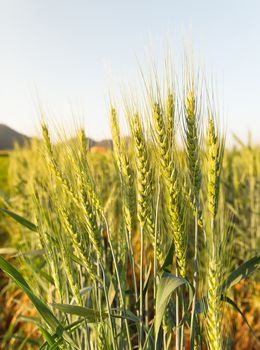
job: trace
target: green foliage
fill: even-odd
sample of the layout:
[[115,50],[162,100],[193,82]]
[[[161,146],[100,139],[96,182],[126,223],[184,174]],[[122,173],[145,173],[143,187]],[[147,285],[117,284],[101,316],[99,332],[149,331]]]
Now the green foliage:
[[0,152],[0,188],[1,192],[7,192],[9,187],[8,184],[8,174],[9,158],[8,154],[1,154]]

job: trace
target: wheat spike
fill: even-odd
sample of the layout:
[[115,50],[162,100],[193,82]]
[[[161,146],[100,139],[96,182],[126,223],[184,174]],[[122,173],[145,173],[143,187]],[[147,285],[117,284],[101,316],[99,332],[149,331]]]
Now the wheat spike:
[[[139,222],[142,228],[146,229],[153,246],[155,245],[155,228],[154,221],[152,213],[152,197],[153,181],[152,170],[150,162],[148,149],[139,115],[135,114],[131,122],[131,129],[135,145],[136,158],[137,172],[137,213]],[[157,244],[157,256],[160,262],[161,258],[161,254],[159,244]]]
[[181,276],[185,276],[186,272],[186,243],[184,235],[183,218],[183,214],[180,202],[180,191],[178,183],[177,172],[174,162],[173,156],[169,142],[160,105],[156,102],[153,107],[153,119],[156,143],[159,150],[161,171],[165,184],[167,192],[167,197],[168,201],[167,205],[173,229],[173,235],[179,272]]
[[208,123],[208,133],[207,137],[208,147],[208,187],[207,191],[208,203],[208,208],[214,219],[217,213],[219,192],[220,178],[220,171],[221,153],[220,146],[213,119],[209,116]]
[[185,124],[186,144],[188,161],[188,165],[191,184],[196,202],[198,201],[198,197],[201,184],[200,154],[199,153],[199,134],[198,130],[197,109],[195,93],[194,89],[190,89],[187,94],[185,108]]
[[220,272],[219,265],[214,258],[209,261],[208,282],[208,302],[207,323],[208,341],[210,350],[222,350],[221,321],[221,303],[219,290],[220,282]]
[[78,235],[70,218],[69,215],[68,211],[62,208],[59,208],[60,213],[61,221],[73,244],[73,248],[75,252],[76,257],[80,259],[90,276],[91,279],[93,280],[97,279],[95,277],[96,275],[94,270],[93,272],[93,266],[91,263],[89,256],[89,251],[86,251],[81,241],[78,236]]

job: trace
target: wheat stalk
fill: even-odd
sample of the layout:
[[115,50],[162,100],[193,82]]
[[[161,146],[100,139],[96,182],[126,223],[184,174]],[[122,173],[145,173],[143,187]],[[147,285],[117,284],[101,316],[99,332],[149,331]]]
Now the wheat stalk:
[[[153,246],[155,245],[155,229],[154,220],[152,212],[152,201],[153,179],[151,163],[143,129],[139,115],[135,114],[131,122],[131,129],[134,141],[135,147],[136,162],[137,174],[137,212],[138,218],[141,228],[146,230],[148,234]],[[160,261],[161,258],[161,253],[159,245],[157,243],[157,256]]]
[[134,256],[132,244],[132,233],[135,215],[135,206],[134,199],[135,201],[134,186],[134,180],[133,173],[130,167],[130,162],[126,154],[125,146],[121,138],[119,125],[117,115],[116,109],[111,107],[111,127],[113,143],[113,150],[117,164],[121,177],[121,183],[122,195],[124,220],[126,224],[127,232],[127,241],[129,252],[129,258],[131,265],[136,301],[138,297],[137,294],[137,287]]
[[77,177],[79,184],[78,192],[76,193],[68,181],[64,176],[60,170],[54,156],[53,150],[47,126],[44,122],[42,125],[42,130],[46,148],[48,157],[48,163],[51,170],[61,185],[64,192],[71,200],[71,201],[75,203],[77,207],[83,211],[84,218],[88,229],[88,235],[90,240],[93,245],[97,255],[100,260],[102,254],[101,241],[101,234],[97,223],[96,212],[90,200],[91,196],[93,199],[93,192],[89,193],[89,187],[85,188],[85,184],[86,183],[82,182],[81,172],[76,170]]
[[183,214],[180,201],[180,190],[178,182],[177,170],[174,161],[169,139],[167,134],[160,105],[156,102],[153,107],[152,119],[153,119],[155,137],[157,146],[159,150],[160,169],[164,180],[167,193],[167,206],[171,220],[171,224],[173,229],[173,235],[176,253],[178,269],[181,276],[185,277],[186,271],[186,243],[183,224]]
[[223,350],[222,343],[221,316],[221,302],[219,289],[220,283],[220,270],[219,265],[216,260],[217,259],[212,258],[209,263],[208,280],[208,299],[207,322],[207,327],[209,350]]
[[89,256],[89,251],[86,250],[83,244],[81,239],[79,238],[79,234],[77,233],[73,223],[71,219],[70,220],[69,212],[65,209],[61,207],[59,209],[60,213],[60,217],[61,223],[66,231],[73,245],[73,248],[75,252],[76,257],[78,258],[86,269],[89,275],[92,280],[96,280],[96,271],[93,271],[93,265]]
[[211,246],[208,274],[208,297],[207,326],[208,341],[210,350],[222,350],[221,301],[220,287],[221,285],[221,273],[223,274],[223,269],[221,255],[224,252],[219,249],[221,242],[221,240],[215,227],[215,222],[217,213],[219,196],[220,176],[221,163],[222,157],[221,146],[213,118],[209,115],[208,122],[207,138],[208,150],[208,187],[207,191],[208,207],[211,218],[211,234],[212,238],[210,242]]

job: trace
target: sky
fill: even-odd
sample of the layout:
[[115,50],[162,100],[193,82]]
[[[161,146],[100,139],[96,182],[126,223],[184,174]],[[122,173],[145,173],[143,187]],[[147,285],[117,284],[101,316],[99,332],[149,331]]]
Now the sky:
[[231,140],[233,132],[246,141],[248,130],[252,131],[253,141],[260,142],[260,2],[256,0],[220,0],[216,1],[206,0],[102,0],[0,0],[0,122],[28,135],[36,135],[39,129],[39,105],[43,109],[45,114],[57,122],[69,127],[78,120],[84,123],[88,136],[98,139],[109,137],[109,93],[115,89],[135,82],[140,75],[140,67],[145,68],[148,55],[160,63],[169,47],[178,61],[182,57],[184,44],[189,42],[200,65],[214,81],[221,117],[226,127],[228,139]]

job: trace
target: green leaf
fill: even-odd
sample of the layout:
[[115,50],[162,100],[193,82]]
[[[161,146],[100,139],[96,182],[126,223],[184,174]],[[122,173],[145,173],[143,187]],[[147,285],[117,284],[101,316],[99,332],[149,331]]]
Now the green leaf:
[[167,254],[165,260],[161,269],[165,271],[171,272],[170,271],[172,266],[174,253],[174,242],[172,239],[172,242]]
[[260,267],[260,256],[256,256],[243,263],[236,269],[232,272],[223,284],[221,288],[222,293],[225,290],[230,288],[241,281],[241,280],[246,278]]
[[91,286],[87,287],[85,287],[81,289],[80,289],[79,293],[80,291],[80,295],[82,295],[82,296],[92,291],[93,289],[93,287]]
[[21,216],[13,212],[3,208],[0,208],[0,212],[1,212],[8,215],[16,221],[26,227],[30,230],[36,232],[37,232],[38,229],[37,226]]
[[59,346],[62,342],[62,340],[59,340],[51,346],[48,350],[55,350],[60,348],[60,346]]
[[25,292],[36,308],[39,313],[52,330],[56,332],[57,334],[61,334],[63,332],[63,328],[61,324],[46,305],[32,292],[29,286],[18,270],[17,270],[8,262],[2,257],[0,255],[0,267],[5,273],[9,275],[16,284]]
[[82,319],[79,319],[76,321],[64,327],[65,330],[69,332],[67,333],[71,333],[70,334],[74,332],[74,330],[76,330],[81,324],[81,323],[85,321],[85,318],[80,318]]
[[[85,318],[89,323],[99,322],[100,316],[100,312],[93,309],[80,306],[76,305],[64,304],[58,304],[54,303],[53,306],[59,310],[68,314],[77,315]],[[103,312],[102,311],[102,316],[104,319],[107,315],[107,313]]]
[[116,291],[112,280],[111,280],[108,292],[108,301],[110,308],[112,304],[116,294]]
[[143,293],[143,297],[145,297],[146,294],[148,289],[150,279],[151,273],[151,262],[148,269],[148,270],[146,274],[146,277],[144,283]]
[[[144,299],[147,292],[150,280],[151,274],[151,262],[148,269],[148,270],[146,274],[146,277],[144,283],[143,291],[142,295],[143,293],[143,297]],[[137,306],[140,302],[140,296],[139,296],[136,302]]]
[[[131,321],[135,323],[136,323],[137,328],[140,322],[140,318],[133,313],[133,312],[129,310],[125,310],[125,314],[111,314],[111,317],[115,318],[124,319]],[[119,311],[118,308],[117,311]]]
[[151,345],[153,349],[154,347],[154,340],[152,336],[152,332],[154,328],[154,324],[153,322],[149,329],[147,334],[146,337],[143,347],[143,350],[145,350],[151,348]]
[[[69,332],[67,333],[69,334],[73,333],[76,329],[80,327],[81,323],[85,321],[84,317],[64,327],[65,331]],[[58,338],[54,344],[51,346],[56,346],[62,343],[62,338]],[[39,350],[41,350],[45,348],[48,344],[48,342],[46,341],[40,346]],[[50,348],[47,349],[50,350]],[[73,347],[73,344],[72,345]]]
[[39,275],[40,275],[48,282],[52,284],[54,284],[54,280],[53,280],[52,276],[51,276],[46,272],[40,268],[35,268],[35,272]]
[[253,336],[254,336],[259,343],[260,343],[260,339],[259,338],[254,331],[250,325],[246,317],[239,307],[238,306],[232,299],[227,296],[223,295],[221,295],[221,300],[226,302],[232,306],[241,316],[244,322],[245,322]]
[[44,328],[39,325],[38,326],[38,327],[47,343],[50,345],[54,345],[56,342],[54,337]]
[[28,334],[28,337],[27,335],[17,349],[18,350],[23,350],[27,344],[30,336]]
[[20,273],[19,271],[18,271],[8,262],[1,256],[0,257],[0,268],[12,278],[15,282],[18,281],[29,289],[31,288],[29,286],[23,277]]
[[126,310],[126,312],[125,312],[128,319],[129,319],[136,323],[139,323],[140,321],[139,317],[138,317],[130,310]]
[[155,320],[154,324],[155,330],[155,339],[157,342],[157,338],[159,333],[160,327],[166,307],[172,294],[175,290],[181,286],[186,285],[188,285],[190,290],[190,298],[192,301],[192,296],[193,292],[190,285],[186,279],[179,277],[176,276],[169,273],[164,273],[158,284],[156,297]]

